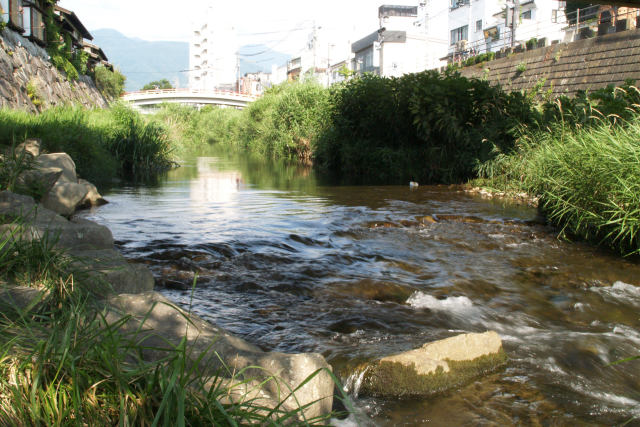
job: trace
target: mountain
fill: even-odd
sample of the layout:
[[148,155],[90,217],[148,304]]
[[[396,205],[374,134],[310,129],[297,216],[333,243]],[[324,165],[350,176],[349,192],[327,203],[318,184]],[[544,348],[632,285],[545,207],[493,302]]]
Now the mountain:
[[259,44],[252,45],[246,45],[240,48],[238,52],[240,59],[240,75],[244,75],[245,73],[264,72],[270,73],[272,64],[279,66],[284,65],[290,59],[290,55],[275,51],[265,45]]
[[[130,91],[140,90],[144,85],[152,81],[167,79],[175,87],[188,87],[189,51],[189,46],[188,42],[164,41],[147,41],[136,38],[130,38],[112,29],[90,30],[94,38],[93,43],[101,47],[109,59],[126,77],[125,90]],[[270,73],[272,64],[280,66],[286,63],[291,56],[273,50],[263,44],[245,45],[239,49],[240,63],[240,75],[251,72],[257,72],[261,71]]]
[[140,90],[147,83],[165,78],[170,81],[173,86],[187,87],[188,83],[189,51],[189,46],[188,42],[164,41],[147,41],[136,38],[130,38],[112,29],[100,29],[90,31],[94,38],[93,43],[101,47],[111,63],[115,65],[126,77],[125,90],[130,91]]

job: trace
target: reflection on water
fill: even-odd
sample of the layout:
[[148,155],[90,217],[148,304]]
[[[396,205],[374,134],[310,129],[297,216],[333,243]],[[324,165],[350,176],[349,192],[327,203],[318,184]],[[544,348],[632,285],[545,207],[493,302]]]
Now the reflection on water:
[[[112,202],[87,215],[110,226],[126,256],[148,264],[155,273],[160,290],[179,304],[193,304],[193,311],[268,350],[322,352],[354,393],[358,378],[349,378],[358,362],[418,347],[425,342],[463,332],[498,331],[511,358],[506,369],[449,394],[425,400],[392,401],[358,398],[356,404],[375,425],[455,425],[470,424],[611,425],[640,416],[640,361],[610,366],[610,362],[639,353],[640,268],[636,262],[606,255],[588,246],[558,241],[552,231],[540,223],[536,210],[468,196],[454,187],[419,187],[415,192],[406,187],[334,187],[320,185],[308,169],[266,163],[254,159],[201,157],[170,173],[165,182],[155,188],[122,188],[106,196]],[[196,272],[199,278],[193,294],[188,290]]]

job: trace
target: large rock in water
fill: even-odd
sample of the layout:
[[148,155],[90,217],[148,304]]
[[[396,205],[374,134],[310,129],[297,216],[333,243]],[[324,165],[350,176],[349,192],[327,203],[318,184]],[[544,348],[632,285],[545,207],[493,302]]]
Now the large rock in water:
[[[155,291],[136,295],[119,295],[109,298],[107,322],[116,323],[123,319],[127,320],[121,327],[128,333],[137,334],[130,339],[140,343],[144,350],[142,355],[147,360],[158,360],[163,358],[186,337],[186,347],[191,363],[200,359],[195,371],[202,375],[220,374],[222,381],[226,376],[232,383],[243,380],[265,392],[262,396],[253,395],[237,396],[238,401],[252,397],[259,398],[254,404],[267,406],[285,398],[308,378],[315,374],[312,379],[295,391],[295,397],[289,397],[282,403],[282,409],[293,410],[307,406],[303,412],[307,419],[327,414],[332,410],[334,384],[329,373],[330,367],[322,356],[316,353],[286,354],[275,352],[264,352],[257,347],[177,307]],[[232,374],[240,372],[241,376],[231,379]],[[266,380],[273,375],[277,380]]]
[[426,344],[423,347],[383,358],[360,368],[362,379],[359,394],[380,397],[415,397],[432,395],[464,384],[473,379],[498,369],[506,363],[507,357],[503,350],[500,337],[496,332],[491,331],[484,333],[474,333],[464,334]]

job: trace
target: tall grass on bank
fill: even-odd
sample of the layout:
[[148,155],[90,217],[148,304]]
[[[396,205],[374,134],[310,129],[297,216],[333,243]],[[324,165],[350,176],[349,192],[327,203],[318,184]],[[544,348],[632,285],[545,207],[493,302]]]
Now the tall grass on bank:
[[[231,380],[226,380],[214,373],[203,376],[197,360],[189,359],[185,338],[176,346],[167,345],[164,358],[151,361],[142,358],[147,349],[141,344],[138,336],[121,328],[130,318],[107,322],[103,306],[92,297],[88,288],[91,284],[69,273],[70,258],[53,250],[53,242],[48,240],[23,242],[16,238],[20,232],[19,227],[15,234],[0,238],[0,289],[11,284],[30,286],[42,291],[34,303],[25,308],[10,302],[5,294],[0,304],[0,425],[249,425],[314,424],[327,422],[329,415],[305,420],[302,414],[303,408],[287,411],[279,407],[268,407],[248,394],[252,388],[251,378],[244,377],[244,372],[219,372]],[[275,377],[265,381],[278,381]]]
[[614,125],[602,119],[599,125],[569,129],[557,124],[551,132],[537,132],[523,136],[519,142],[519,151],[509,156],[502,156],[480,169],[488,179],[482,183],[495,188],[521,190],[540,197],[541,207],[550,220],[561,228],[562,232],[570,236],[578,236],[611,248],[627,255],[640,253],[640,239],[638,234],[640,227],[640,117],[636,117],[623,125]]
[[40,138],[46,151],[51,152],[67,152],[75,161],[78,174],[82,177],[99,184],[109,182],[117,175],[129,177],[143,176],[168,169],[171,165],[170,156],[171,146],[166,134],[166,129],[155,124],[150,124],[137,113],[124,106],[116,104],[113,108],[105,110],[90,110],[79,107],[55,107],[38,114],[32,114],[18,110],[0,109],[0,146],[9,147],[31,137]]
[[329,94],[328,90],[313,82],[295,82],[276,86],[267,90],[263,96],[241,111],[227,108],[204,108],[198,111],[184,107],[169,105],[163,106],[154,118],[174,130],[186,149],[197,149],[207,145],[215,145],[236,150],[257,153],[265,157],[290,159],[309,164],[313,153],[313,143],[326,125]]

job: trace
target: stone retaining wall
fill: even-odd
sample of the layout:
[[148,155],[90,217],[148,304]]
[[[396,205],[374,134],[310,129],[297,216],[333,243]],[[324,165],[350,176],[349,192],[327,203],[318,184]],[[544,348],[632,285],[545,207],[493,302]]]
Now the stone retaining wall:
[[[0,107],[5,108],[22,109],[33,112],[52,106],[74,103],[80,104],[86,107],[106,107],[108,103],[98,90],[90,76],[81,76],[77,81],[69,81],[65,75],[53,66],[45,49],[33,43],[10,29],[4,29],[0,34]],[[31,94],[27,89],[27,85],[31,86]]]
[[543,89],[550,90],[555,96],[565,94],[571,96],[579,90],[595,90],[611,84],[618,85],[629,79],[640,81],[640,29],[636,29],[577,41],[570,43],[563,43],[515,54],[508,57],[463,68],[460,73],[466,77],[473,77],[487,80],[494,85],[499,85],[508,91],[517,91],[531,88],[544,79]]

